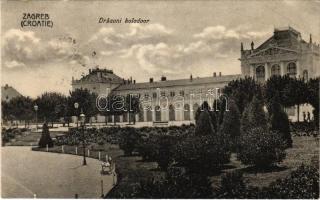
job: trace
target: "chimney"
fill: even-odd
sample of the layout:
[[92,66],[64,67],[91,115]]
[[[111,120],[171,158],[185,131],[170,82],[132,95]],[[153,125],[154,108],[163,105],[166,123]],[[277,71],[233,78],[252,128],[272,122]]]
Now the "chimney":
[[252,40],[251,45],[251,50],[254,50],[254,42]]
[[132,77],[130,77],[130,83],[132,83]]
[[241,41],[241,52],[244,51],[243,43]]
[[149,81],[151,83],[153,83],[153,78],[150,78]]
[[309,43],[312,44],[312,35],[310,33],[310,38]]
[[223,76],[222,75],[221,71],[220,73],[219,71],[219,77]]
[[190,76],[190,81],[192,81],[193,80],[192,73]]
[[213,75],[213,77],[216,77],[216,72],[214,72]]
[[136,80],[133,80],[133,83],[136,84]]
[[161,79],[161,81],[166,81],[166,77],[164,76],[162,76]]

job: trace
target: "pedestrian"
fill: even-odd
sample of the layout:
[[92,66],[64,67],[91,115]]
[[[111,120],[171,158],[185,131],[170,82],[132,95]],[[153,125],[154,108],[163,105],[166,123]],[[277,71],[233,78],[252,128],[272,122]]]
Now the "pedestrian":
[[307,121],[310,122],[311,121],[310,118],[311,120],[310,116],[310,112],[307,112]]
[[303,121],[306,122],[306,114],[307,113],[303,112]]

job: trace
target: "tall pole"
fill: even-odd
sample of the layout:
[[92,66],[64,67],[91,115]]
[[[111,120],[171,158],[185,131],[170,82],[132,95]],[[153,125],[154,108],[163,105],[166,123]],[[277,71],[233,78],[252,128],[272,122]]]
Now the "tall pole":
[[83,141],[82,139],[83,145],[83,165],[87,165],[86,160],[86,152],[85,147],[86,149],[85,140],[84,126],[84,122],[82,125],[82,133]]
[[36,132],[38,129],[38,123],[37,110],[36,111]]

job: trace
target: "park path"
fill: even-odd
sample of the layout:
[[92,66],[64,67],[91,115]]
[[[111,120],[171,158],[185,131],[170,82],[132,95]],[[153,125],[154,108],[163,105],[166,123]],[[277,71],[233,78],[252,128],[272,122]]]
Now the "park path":
[[9,147],[1,147],[1,197],[6,198],[35,198],[34,194],[38,198],[74,198],[76,193],[81,198],[100,198],[102,190],[101,181],[103,179],[103,193],[106,194],[112,187],[113,181],[111,176],[102,176],[100,173],[100,163],[97,159],[87,158],[87,166],[82,166],[82,158],[83,157],[63,154],[50,153],[35,151],[31,151],[31,147]]

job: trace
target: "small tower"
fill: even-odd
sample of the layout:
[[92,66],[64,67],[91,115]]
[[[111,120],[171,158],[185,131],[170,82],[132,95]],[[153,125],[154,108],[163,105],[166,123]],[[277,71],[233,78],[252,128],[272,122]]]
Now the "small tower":
[[310,34],[310,37],[309,44],[312,44],[312,34]]
[[251,45],[251,50],[254,50],[254,42],[252,40]]

